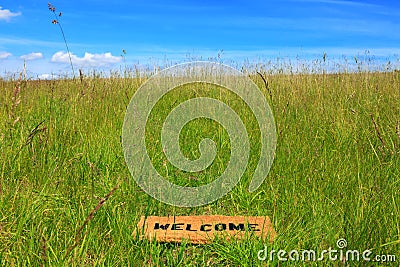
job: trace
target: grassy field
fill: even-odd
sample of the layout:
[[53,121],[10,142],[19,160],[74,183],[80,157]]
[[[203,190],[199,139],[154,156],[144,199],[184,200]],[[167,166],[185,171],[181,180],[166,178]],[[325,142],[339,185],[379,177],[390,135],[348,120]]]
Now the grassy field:
[[[259,136],[254,119],[243,104],[234,105],[243,119],[249,132],[252,146],[251,160],[243,178],[233,191],[211,205],[195,208],[179,208],[163,204],[151,198],[137,186],[125,163],[121,141],[121,131],[127,105],[136,90],[147,78],[102,78],[87,76],[82,80],[27,81],[20,79],[0,82],[0,261],[2,266],[141,266],[255,266],[262,265],[352,266],[381,264],[351,261],[296,262],[260,261],[256,254],[266,245],[269,250],[314,250],[319,252],[336,247],[336,240],[346,238],[348,249],[363,251],[369,249],[376,255],[397,255],[397,263],[390,263],[398,267],[400,255],[400,72],[372,73],[368,72],[331,74],[264,74],[269,84],[267,88],[259,75],[255,74],[250,77],[260,88],[271,106],[275,117],[278,141],[275,159],[268,177],[259,189],[251,194],[247,190],[259,151],[257,144]],[[159,243],[139,240],[132,234],[141,215],[186,215],[190,214],[255,215],[269,215],[279,236],[272,244],[253,238],[246,240],[229,242],[221,240],[205,245]],[[223,129],[208,120],[199,120],[188,127],[183,134],[190,141],[182,141],[184,153],[191,159],[199,156],[197,145],[201,137],[212,137],[221,149],[214,166],[195,176],[180,173],[166,161],[159,140],[161,121],[176,103],[197,96],[208,95],[228,103],[235,102],[235,96],[224,89],[198,86],[194,88],[177,88],[153,113],[148,125],[148,149],[154,163],[160,171],[178,184],[194,186],[207,183],[223,169],[229,155],[229,141]]]

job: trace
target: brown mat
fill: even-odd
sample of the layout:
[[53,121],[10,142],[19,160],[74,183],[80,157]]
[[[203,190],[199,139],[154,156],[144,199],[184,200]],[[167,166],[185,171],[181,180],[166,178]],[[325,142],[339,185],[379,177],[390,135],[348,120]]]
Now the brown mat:
[[137,226],[137,230],[134,234],[139,234],[139,238],[145,238],[149,240],[155,239],[160,242],[180,242],[185,239],[194,244],[203,244],[212,242],[215,236],[229,240],[232,238],[242,239],[254,235],[258,237],[272,242],[277,235],[268,216],[232,216],[210,215],[202,216],[173,216],[169,217],[149,216],[146,218],[142,216]]

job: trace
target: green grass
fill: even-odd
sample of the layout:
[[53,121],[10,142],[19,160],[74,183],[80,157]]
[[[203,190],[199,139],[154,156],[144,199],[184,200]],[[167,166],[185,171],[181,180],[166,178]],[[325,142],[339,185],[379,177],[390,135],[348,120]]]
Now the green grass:
[[[86,78],[82,84],[79,80],[36,81],[0,81],[0,261],[2,266],[90,266],[94,265],[117,266],[205,266],[312,265],[351,266],[371,263],[331,261],[317,262],[299,262],[259,261],[256,253],[266,245],[268,249],[300,250],[313,249],[319,252],[325,249],[335,248],[338,238],[346,238],[350,250],[372,249],[373,254],[395,254],[400,262],[400,72],[375,73],[361,72],[349,74],[287,74],[266,75],[269,85],[268,91],[258,75],[250,77],[258,85],[269,102],[275,116],[278,140],[275,160],[267,178],[260,188],[252,194],[247,191],[252,172],[255,168],[259,151],[259,133],[247,107],[232,94],[222,88],[209,88],[202,86],[175,89],[163,104],[155,107],[148,124],[147,147],[154,163],[159,171],[178,184],[195,186],[207,183],[226,167],[230,144],[225,130],[209,120],[197,120],[183,130],[183,153],[191,159],[199,156],[197,145],[200,139],[206,137],[214,138],[219,149],[215,165],[196,175],[182,173],[167,162],[159,140],[162,120],[173,107],[186,99],[201,96],[211,96],[234,106],[243,119],[249,132],[252,147],[249,165],[244,176],[232,192],[212,204],[196,208],[179,208],[163,204],[151,198],[137,186],[125,163],[121,141],[122,126],[126,108],[135,91],[146,78]],[[208,245],[174,244],[158,243],[139,240],[132,234],[141,215],[186,215],[190,214],[255,215],[269,215],[279,236],[272,245],[253,238],[229,242],[220,239]],[[87,219],[90,213],[116,185],[120,186],[94,214],[93,218]]]

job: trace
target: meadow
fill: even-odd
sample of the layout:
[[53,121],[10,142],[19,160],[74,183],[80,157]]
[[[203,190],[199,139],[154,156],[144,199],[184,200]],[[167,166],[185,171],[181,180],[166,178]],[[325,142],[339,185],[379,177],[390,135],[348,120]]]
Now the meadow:
[[[167,162],[159,141],[160,128],[167,113],[180,102],[197,96],[209,96],[233,105],[243,119],[249,133],[252,150],[248,167],[238,186],[224,197],[209,205],[193,208],[180,208],[164,204],[150,197],[137,186],[126,165],[121,142],[121,134],[126,108],[137,88],[147,80],[148,76],[128,75],[124,78],[116,75],[106,78],[88,74],[81,79],[27,80],[22,76],[0,81],[0,266],[267,266],[341,266],[378,265],[383,263],[338,260],[280,262],[275,256],[273,261],[260,261],[256,254],[266,246],[268,250],[310,250],[321,251],[336,247],[337,239],[346,238],[348,249],[363,251],[369,249],[376,255],[397,255],[394,267],[400,260],[400,71],[377,72],[367,71],[328,73],[309,73],[271,72],[261,68],[258,75],[255,70],[249,70],[249,77],[258,85],[271,107],[275,118],[278,140],[274,162],[267,178],[257,191],[249,193],[247,189],[259,152],[259,132],[249,110],[226,89],[202,86],[176,88],[155,110],[148,123],[147,148],[154,164],[159,171],[177,184],[195,186],[207,183],[225,167],[229,158],[229,141],[223,129],[212,121],[198,120],[187,127],[183,133],[182,149],[187,157],[194,159],[200,155],[197,146],[200,138],[209,137],[216,141],[219,151],[214,166],[197,174],[181,173]],[[141,215],[193,215],[197,214],[244,215],[269,215],[278,236],[272,244],[253,237],[243,240],[226,241],[221,239],[205,245],[193,245],[185,241],[181,244],[149,242],[132,234]]]

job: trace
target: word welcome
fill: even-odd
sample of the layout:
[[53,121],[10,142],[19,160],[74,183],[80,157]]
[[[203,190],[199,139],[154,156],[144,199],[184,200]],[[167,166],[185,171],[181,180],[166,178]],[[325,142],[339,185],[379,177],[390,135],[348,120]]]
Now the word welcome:
[[[213,225],[211,224],[203,224],[197,229],[192,229],[192,224],[190,223],[184,224],[186,223],[174,223],[173,225],[172,223],[170,230],[174,231],[174,230],[197,231],[208,232],[213,230],[218,231],[224,231],[228,230],[233,231],[260,231],[259,226],[258,224],[250,224],[252,223],[247,224],[248,228],[247,226],[246,228],[244,223],[234,224],[236,223],[218,223]],[[154,225],[154,230],[168,230],[170,224],[161,225],[157,221]]]

